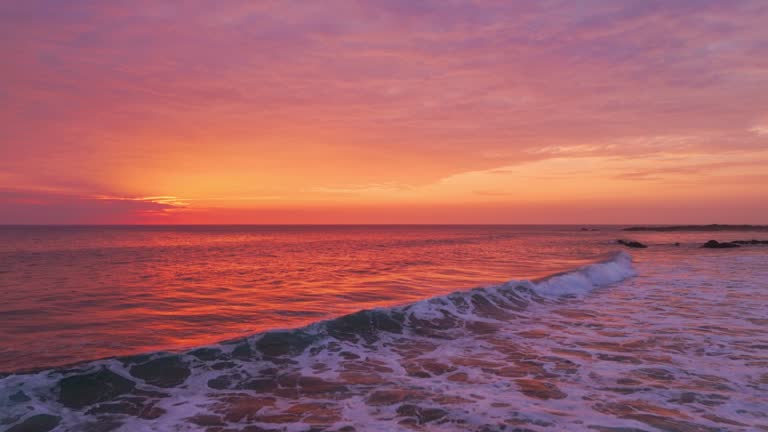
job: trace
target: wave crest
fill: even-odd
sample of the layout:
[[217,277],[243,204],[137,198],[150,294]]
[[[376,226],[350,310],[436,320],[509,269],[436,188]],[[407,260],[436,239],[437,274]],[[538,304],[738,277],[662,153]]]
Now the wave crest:
[[596,288],[613,284],[636,275],[630,254],[621,251],[612,254],[606,259],[576,269],[533,281],[523,280],[509,281],[503,284],[456,292],[419,301],[408,305],[362,311],[311,325],[305,330],[316,335],[330,336],[340,340],[370,343],[377,341],[377,332],[398,333],[408,332],[416,335],[441,338],[451,337],[454,330],[478,327],[478,323],[513,320],[516,313],[525,309],[533,302],[543,302],[553,298],[585,294]]

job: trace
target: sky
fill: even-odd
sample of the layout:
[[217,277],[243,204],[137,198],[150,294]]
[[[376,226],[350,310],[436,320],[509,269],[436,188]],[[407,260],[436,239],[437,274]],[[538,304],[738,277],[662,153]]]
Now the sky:
[[155,1],[28,0],[0,2],[0,224],[413,223],[768,223],[768,2],[735,0],[475,1],[432,0],[342,1]]

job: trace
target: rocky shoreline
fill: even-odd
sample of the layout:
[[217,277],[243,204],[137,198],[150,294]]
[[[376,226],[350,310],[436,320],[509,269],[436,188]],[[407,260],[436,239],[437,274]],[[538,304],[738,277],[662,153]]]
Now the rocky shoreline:
[[[743,246],[756,245],[768,245],[768,240],[737,240],[726,242],[721,242],[714,240],[710,240],[698,247],[701,248],[721,249],[730,248],[738,248]],[[619,239],[615,242],[629,248],[648,248],[648,245],[642,243],[634,240]],[[675,243],[674,245],[679,247],[681,243]]]
[[623,231],[652,231],[661,232],[692,231],[705,232],[728,231],[768,231],[768,225],[729,225],[712,224],[708,225],[683,225],[661,226],[636,226],[623,228]]

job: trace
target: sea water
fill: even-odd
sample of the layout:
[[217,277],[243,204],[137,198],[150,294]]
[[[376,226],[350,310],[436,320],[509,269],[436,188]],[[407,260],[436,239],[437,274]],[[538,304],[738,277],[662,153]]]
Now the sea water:
[[[715,250],[698,247],[706,240],[749,240],[765,232],[665,233],[620,231],[620,227],[440,226],[220,227],[2,227],[0,238],[0,371],[0,430],[88,431],[182,430],[228,431],[303,430],[652,431],[750,431],[768,428],[768,250],[760,245]],[[647,249],[622,249],[615,240],[628,237],[649,244]]]

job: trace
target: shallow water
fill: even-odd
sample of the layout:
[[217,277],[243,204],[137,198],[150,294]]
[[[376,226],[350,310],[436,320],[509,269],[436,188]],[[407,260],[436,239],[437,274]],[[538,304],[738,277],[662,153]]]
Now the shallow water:
[[[0,380],[0,426],[46,421],[60,430],[317,430],[560,430],[613,431],[623,430],[738,431],[768,430],[768,290],[768,248],[758,246],[727,250],[698,249],[697,245],[708,239],[749,239],[760,235],[751,233],[621,233],[610,227],[587,233],[571,227],[423,227],[415,228],[382,228],[359,241],[360,233],[303,233],[289,242],[293,255],[325,262],[308,284],[296,290],[328,286],[331,298],[280,306],[296,313],[276,322],[277,301],[265,309],[246,305],[260,322],[308,324],[318,319],[300,315],[315,310],[330,318],[363,307],[408,304],[314,324],[297,331],[264,333],[179,354],[156,354],[86,363],[74,368],[8,376]],[[528,278],[585,265],[589,260],[603,263],[533,283],[523,281],[447,295],[448,291],[510,278]],[[653,245],[648,249],[631,251],[635,259],[613,254],[616,236],[634,238]],[[196,244],[173,237],[157,248],[211,248],[217,241]],[[257,241],[246,246],[222,247],[210,257],[229,251],[243,256]],[[213,341],[229,334],[212,324]],[[179,326],[170,324],[163,329],[173,336]],[[316,248],[307,242],[307,235],[326,248]],[[273,291],[288,299],[291,293],[285,289]],[[142,329],[135,326],[131,330],[139,340]],[[9,255],[31,253],[14,249]],[[322,279],[335,274],[332,284]],[[355,289],[367,294],[355,298]],[[349,303],[338,304],[347,295]]]

